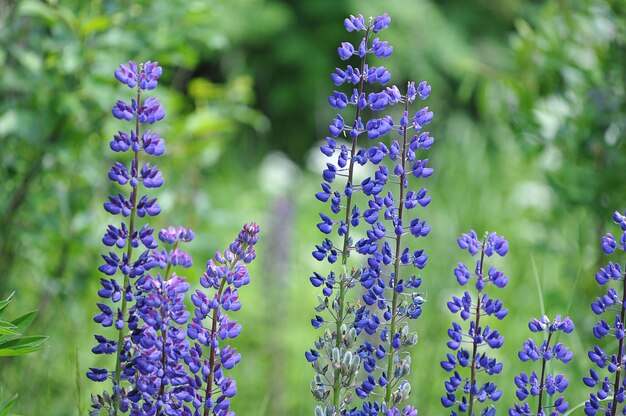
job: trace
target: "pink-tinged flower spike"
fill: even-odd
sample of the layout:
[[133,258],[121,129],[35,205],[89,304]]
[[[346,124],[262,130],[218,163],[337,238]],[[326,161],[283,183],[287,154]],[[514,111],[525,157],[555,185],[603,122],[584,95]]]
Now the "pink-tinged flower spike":
[[[611,416],[622,415],[626,410],[626,378],[623,374],[626,359],[624,339],[624,324],[626,317],[626,281],[623,264],[609,261],[607,265],[599,270],[595,275],[596,282],[602,286],[609,286],[605,295],[597,298],[590,306],[595,315],[602,316],[593,329],[593,335],[599,340],[604,340],[588,352],[588,357],[596,368],[590,369],[589,377],[583,379],[584,383],[593,390],[585,404],[584,413],[589,416],[601,415]],[[605,254],[615,256],[626,250],[626,215],[616,211],[613,215],[613,220],[621,229],[621,235],[617,236],[608,233],[601,239],[601,248]]]
[[503,365],[490,356],[490,350],[498,349],[504,344],[504,337],[484,322],[490,315],[501,320],[509,313],[500,300],[490,297],[485,290],[489,285],[504,289],[508,281],[507,277],[493,266],[486,271],[484,260],[496,254],[503,257],[508,252],[508,244],[504,237],[486,233],[481,242],[473,229],[467,234],[463,234],[457,241],[460,248],[469,252],[473,256],[480,254],[473,273],[461,262],[454,271],[454,276],[461,287],[471,282],[476,292],[473,296],[468,289],[461,297],[453,296],[447,305],[451,313],[459,314],[463,322],[470,320],[468,327],[464,328],[460,323],[454,322],[448,332],[450,339],[446,346],[452,350],[441,363],[441,367],[448,372],[453,373],[445,383],[446,395],[441,398],[442,405],[446,408],[452,408],[450,415],[455,416],[462,414],[472,415],[477,414],[480,406],[480,415],[495,413],[493,402],[497,402],[503,393],[495,384],[487,379],[479,382],[479,374],[484,373],[488,376],[501,373]]
[[210,291],[198,290],[190,296],[195,309],[194,316],[188,326],[187,334],[194,342],[189,354],[185,359],[193,375],[191,385],[196,392],[193,402],[196,410],[194,414],[206,416],[213,415],[235,415],[229,411],[230,401],[237,391],[235,382],[231,377],[224,374],[224,370],[231,370],[241,359],[241,355],[224,342],[238,336],[241,331],[241,326],[236,320],[231,320],[228,314],[241,308],[238,290],[250,282],[247,265],[256,258],[255,246],[258,241],[259,227],[254,223],[244,225],[234,241],[222,252],[217,252],[212,260],[208,261],[205,272],[200,278],[200,285]]
[[[539,346],[530,338],[524,342],[523,349],[519,351],[518,356],[522,362],[533,361],[541,361],[541,371],[539,376],[534,370],[530,375],[522,371],[519,377],[515,377],[516,393],[517,398],[522,402],[509,409],[509,416],[525,416],[531,414],[557,416],[566,412],[569,404],[562,396],[549,401],[553,404],[544,404],[544,395],[553,396],[558,393],[562,395],[569,383],[563,374],[554,375],[546,372],[547,362],[553,359],[567,363],[573,358],[573,354],[561,343],[551,344],[556,333],[561,332],[568,334],[574,330],[574,325],[568,316],[562,320],[560,314],[552,321],[545,315],[540,319],[533,318],[529,323],[529,329],[534,333],[547,333],[547,337]],[[532,406],[527,397],[537,397],[536,411],[531,411]]]

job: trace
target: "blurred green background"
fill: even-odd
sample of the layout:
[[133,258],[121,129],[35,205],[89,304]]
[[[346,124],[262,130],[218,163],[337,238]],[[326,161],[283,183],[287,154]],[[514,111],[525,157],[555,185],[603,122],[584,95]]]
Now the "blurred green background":
[[309,254],[322,236],[315,227],[318,211],[328,209],[313,198],[320,181],[318,146],[334,113],[325,100],[334,88],[328,75],[340,63],[335,51],[340,41],[357,39],[343,30],[343,18],[350,14],[391,14],[393,24],[383,35],[396,49],[387,63],[396,84],[427,79],[434,89],[427,103],[436,114],[430,130],[437,140],[428,158],[437,171],[428,184],[433,201],[424,215],[433,229],[424,243],[431,260],[423,275],[427,307],[414,328],[421,339],[413,354],[412,401],[425,416],[446,414],[439,402],[446,376],[437,363],[443,358],[450,316],[444,304],[450,295],[462,293],[451,272],[458,261],[470,261],[454,241],[460,232],[494,230],[510,239],[510,254],[498,265],[509,274],[510,284],[499,294],[511,312],[499,327],[507,340],[498,357],[506,366],[496,381],[505,391],[498,408],[503,415],[514,399],[513,376],[531,368],[518,362],[516,352],[528,335],[527,320],[544,312],[570,314],[578,329],[565,340],[577,355],[564,372],[572,378],[567,396],[571,407],[584,401],[590,391],[579,381],[589,366],[585,351],[592,346],[590,302],[601,292],[592,276],[605,261],[598,248],[602,233],[617,230],[611,223],[612,211],[625,209],[626,53],[626,4],[621,0],[401,0],[393,1],[355,0],[139,0],[2,0],[0,12],[0,298],[18,290],[10,311],[14,316],[37,307],[40,313],[30,332],[50,335],[49,348],[29,356],[0,360],[0,385],[20,397],[14,411],[23,415],[86,415],[90,393],[102,390],[83,376],[88,366],[108,365],[91,354],[96,307],[102,235],[110,219],[101,204],[114,187],[105,177],[115,156],[107,148],[111,135],[127,127],[109,114],[115,99],[130,99],[129,90],[113,80],[113,69],[127,60],[158,60],[165,73],[155,94],[164,102],[168,117],[156,127],[166,139],[167,154],[158,160],[167,184],[157,191],[164,212],[151,223],[158,228],[171,224],[192,227],[198,236],[189,247],[196,264],[185,274],[195,286],[207,258],[233,239],[242,223],[255,220],[263,229],[251,285],[242,292],[244,307],[237,315],[245,330],[235,342],[244,359],[234,372],[239,388],[233,409],[244,416],[312,415],[313,401],[308,389],[312,373],[302,354],[318,335],[309,325],[317,295],[307,278],[319,266]]

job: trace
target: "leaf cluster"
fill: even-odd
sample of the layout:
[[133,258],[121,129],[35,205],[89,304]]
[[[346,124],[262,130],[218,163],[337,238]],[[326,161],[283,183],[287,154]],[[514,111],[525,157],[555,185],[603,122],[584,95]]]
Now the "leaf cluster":
[[[25,355],[33,352],[41,350],[47,347],[46,343],[48,336],[23,336],[22,334],[31,324],[37,315],[37,311],[31,311],[9,321],[2,319],[5,313],[7,308],[11,302],[15,291],[4,300],[0,301],[0,357]],[[0,407],[0,416],[4,414],[2,409],[5,407]]]

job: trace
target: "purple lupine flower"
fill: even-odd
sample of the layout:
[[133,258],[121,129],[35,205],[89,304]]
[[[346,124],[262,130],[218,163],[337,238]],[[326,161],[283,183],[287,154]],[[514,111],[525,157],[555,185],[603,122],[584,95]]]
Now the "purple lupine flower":
[[[584,413],[589,416],[600,415],[614,416],[626,412],[625,400],[626,379],[621,373],[626,361],[624,342],[624,323],[626,316],[625,300],[626,296],[626,281],[622,264],[610,262],[595,275],[596,282],[602,286],[607,285],[616,287],[609,287],[605,295],[597,298],[591,305],[592,312],[598,316],[610,313],[609,317],[602,317],[593,328],[593,334],[598,340],[609,337],[609,341],[605,341],[603,346],[595,345],[593,349],[588,352],[588,357],[599,369],[590,369],[590,376],[582,379],[585,384],[594,390],[585,404]],[[619,242],[610,232],[602,237],[601,246],[604,253],[610,255],[616,252],[626,251],[626,216],[616,211],[613,215],[614,222],[620,226],[622,233],[619,237]]]
[[[237,337],[241,331],[241,325],[229,318],[227,311],[237,311],[242,305],[238,300],[238,289],[250,282],[247,265],[256,258],[255,244],[258,240],[259,227],[252,223],[244,226],[234,241],[222,252],[217,252],[213,258],[207,262],[205,273],[200,277],[200,283],[203,288],[210,289],[212,293],[208,294],[202,290],[198,290],[190,296],[195,309],[194,315],[187,329],[187,334],[194,342],[185,361],[193,374],[191,386],[196,390],[193,402],[197,414],[210,415],[235,415],[229,411],[230,400],[237,392],[235,383],[231,378],[224,375],[224,370],[230,370],[240,361],[241,355],[228,345],[223,345],[223,341]],[[167,232],[163,238],[168,238]],[[199,410],[203,407],[204,411]]]
[[141,141],[141,145],[143,149],[146,153],[154,156],[158,156],[164,153],[165,149],[164,141],[159,135],[159,133],[152,133],[148,129],[142,136]]
[[[394,49],[388,42],[372,35],[388,27],[391,19],[385,14],[367,21],[361,16],[348,18],[343,22],[348,32],[364,32],[358,43],[342,42],[338,50],[340,60],[360,59],[359,67],[336,68],[330,79],[337,87],[348,83],[349,91],[333,91],[328,103],[337,110],[349,109],[355,112],[351,115],[337,114],[329,127],[329,136],[319,150],[330,159],[322,173],[321,191],[314,196],[320,201],[329,203],[332,214],[320,213],[319,231],[329,236],[311,253],[317,261],[341,262],[341,269],[324,275],[314,272],[309,280],[323,295],[310,324],[316,328],[324,328],[330,335],[320,339],[304,356],[317,373],[310,387],[314,397],[320,403],[315,410],[316,416],[385,414],[390,415],[414,415],[418,411],[410,405],[399,409],[398,404],[407,398],[411,388],[405,378],[409,371],[410,357],[402,352],[416,343],[417,338],[403,321],[420,317],[424,300],[417,290],[422,280],[405,269],[410,268],[423,269],[429,259],[422,249],[409,250],[405,236],[425,237],[431,229],[424,219],[408,218],[410,210],[428,205],[430,199],[425,188],[414,190],[409,188],[409,175],[424,179],[434,172],[426,167],[427,159],[419,160],[418,155],[432,145],[427,132],[419,132],[430,121],[431,113],[420,118],[421,126],[409,122],[408,108],[418,95],[415,84],[410,82],[404,94],[395,85],[387,86],[392,76],[384,66],[372,66],[368,59],[389,57]],[[367,108],[373,112],[382,111],[397,104],[404,105],[404,114],[399,121],[388,115],[372,115],[369,121],[363,118],[362,111]],[[358,283],[364,287],[363,306],[356,308],[348,299],[348,290]],[[355,182],[355,172],[366,164],[375,168],[359,183]],[[376,345],[367,340],[359,345],[357,338],[363,333],[376,336]],[[348,408],[353,394],[365,401],[360,408]],[[369,373],[360,383],[354,381],[361,366]],[[418,89],[425,99],[431,89],[423,82]],[[369,144],[358,142],[365,137],[386,141]],[[361,226],[363,238],[354,241],[354,230]],[[366,402],[370,396],[383,396],[380,401]],[[349,256],[358,257],[351,268],[348,264]],[[336,234],[341,242],[335,245],[331,236]],[[390,137],[393,132],[399,134],[399,140]]]
[[[417,179],[431,176],[433,171],[413,173],[412,167],[423,163],[417,157],[422,148],[419,143],[420,129],[408,122],[409,105],[414,101],[415,95],[411,96],[407,93],[415,88],[412,82],[407,85],[406,94],[401,94],[396,86],[388,87],[384,92],[385,98],[381,107],[398,103],[404,104],[404,112],[397,124],[387,115],[370,124],[370,137],[380,137],[380,120],[400,135],[401,141],[393,140],[386,145],[380,143],[374,148],[369,148],[368,155],[383,154],[384,159],[388,158],[394,169],[381,165],[375,174],[361,183],[363,193],[371,198],[368,203],[369,210],[364,213],[364,219],[371,225],[371,229],[356,245],[356,251],[367,256],[367,266],[362,268],[361,283],[366,292],[362,297],[365,304],[356,312],[355,321],[358,335],[363,329],[369,334],[376,334],[379,343],[371,348],[362,343],[359,353],[364,362],[364,369],[372,375],[376,374],[373,385],[369,378],[356,389],[357,396],[367,398],[374,393],[381,396],[381,409],[388,409],[385,414],[399,414],[396,405],[407,399],[411,388],[406,378],[410,369],[410,355],[403,353],[417,342],[417,337],[409,331],[406,319],[416,319],[421,315],[424,298],[417,290],[421,284],[421,278],[417,277],[408,270],[404,273],[405,267],[413,267],[420,270],[426,266],[428,258],[423,249],[409,250],[405,237],[412,236],[416,238],[427,236],[431,228],[424,220],[414,216],[410,218],[413,209],[426,207],[430,201],[426,188],[415,190],[410,188],[410,175]],[[392,183],[398,190],[384,192]],[[373,163],[380,163],[377,158]]]
[[128,367],[135,369],[135,372],[128,371],[123,374],[134,388],[128,392],[132,415],[157,414],[161,412],[167,414],[165,409],[176,409],[181,414],[193,414],[189,403],[194,399],[195,390],[192,386],[193,382],[185,367],[184,360],[189,354],[189,343],[187,339],[185,325],[189,318],[189,312],[185,310],[184,295],[189,289],[189,284],[182,278],[173,273],[167,278],[159,273],[155,276],[149,275],[143,276],[137,286],[142,289],[137,294],[136,314],[145,323],[134,330],[131,337],[133,344],[132,355]]
[[[182,277],[170,272],[173,266],[190,267],[191,257],[179,249],[179,243],[191,241],[194,235],[192,231],[181,227],[161,230],[158,234],[160,240],[165,244],[172,245],[170,249],[153,250],[150,255],[153,268],[166,269],[154,275],[146,274],[135,281],[135,295],[136,303],[131,312],[144,324],[133,324],[131,338],[132,343],[131,358],[122,377],[133,387],[127,394],[131,415],[172,414],[190,415],[193,413],[191,403],[195,396],[194,381],[189,374],[185,365],[190,349],[186,334],[186,325],[190,316],[184,305],[184,295],[189,289],[189,285]],[[178,257],[188,258],[186,262],[177,261]],[[155,257],[164,256],[163,262]]]
[[345,19],[344,24],[345,27],[348,32],[365,30],[366,29],[365,22],[363,16],[360,14],[356,17],[352,15]]
[[[160,208],[155,199],[142,194],[140,184],[145,188],[155,188],[161,186],[163,180],[158,168],[147,163],[140,169],[139,158],[141,151],[153,155],[162,154],[163,143],[156,133],[141,132],[144,123],[152,123],[164,117],[164,111],[156,98],[142,99],[142,91],[155,88],[162,71],[156,62],[137,64],[131,61],[128,65],[122,65],[114,72],[117,79],[136,91],[136,96],[129,103],[119,99],[111,111],[115,117],[124,120],[136,120],[130,133],[119,131],[110,142],[111,149],[116,152],[133,151],[132,159],[129,165],[118,161],[114,163],[108,175],[109,179],[128,190],[109,197],[104,206],[105,210],[113,215],[121,214],[126,221],[119,226],[109,225],[102,239],[106,246],[124,250],[120,253],[112,252],[102,256],[105,262],[98,269],[109,278],[101,279],[102,288],[98,291],[99,296],[111,302],[112,306],[98,302],[100,313],[93,318],[104,327],[114,326],[117,330],[116,340],[100,334],[96,335],[97,345],[91,350],[96,354],[116,354],[115,370],[93,369],[87,374],[90,379],[102,382],[110,378],[113,382],[112,394],[94,397],[93,414],[97,414],[103,407],[113,414],[130,411],[134,397],[133,384],[121,386],[123,380],[137,380],[131,376],[141,369],[146,370],[149,366],[130,357],[134,350],[133,338],[128,331],[136,331],[139,326],[140,312],[134,302],[140,292],[135,285],[147,279],[145,273],[154,265],[149,252],[158,246],[153,236],[153,230],[147,223],[140,227],[136,222],[137,217],[158,215]],[[147,146],[153,146],[149,152]]]
[[[492,402],[497,402],[503,393],[492,381],[486,380],[478,383],[478,373],[483,372],[488,375],[499,374],[502,369],[502,364],[489,357],[489,349],[499,349],[504,344],[504,339],[497,330],[491,329],[489,325],[484,326],[484,319],[493,315],[500,321],[509,313],[500,300],[491,297],[483,290],[491,284],[498,288],[504,288],[509,279],[493,266],[485,273],[484,263],[485,257],[491,257],[495,253],[503,257],[508,252],[508,244],[504,238],[493,233],[486,233],[481,242],[473,229],[467,234],[463,234],[457,241],[460,248],[467,249],[473,257],[480,252],[480,258],[476,261],[475,272],[471,273],[466,265],[460,262],[454,270],[454,275],[458,283],[462,286],[475,281],[476,294],[472,296],[469,291],[465,291],[462,297],[453,296],[446,306],[453,313],[458,313],[463,321],[473,318],[469,323],[469,328],[464,329],[459,323],[454,322],[448,332],[450,339],[447,345],[453,352],[446,354],[446,360],[441,362],[441,366],[446,372],[454,372],[445,383],[446,395],[441,398],[442,405],[446,408],[457,408],[451,410],[450,416],[461,414],[473,415],[478,406],[482,406],[481,415],[495,413]],[[469,374],[461,375],[465,368],[469,368]]]
[[[162,229],[158,234],[158,240],[171,247],[160,247],[153,230],[147,223],[140,228],[136,219],[158,215],[161,209],[155,198],[143,195],[140,188],[157,188],[163,184],[163,178],[157,167],[148,162],[141,165],[139,159],[140,152],[157,157],[165,152],[165,145],[158,133],[146,130],[141,134],[140,127],[161,120],[166,113],[156,98],[148,97],[142,100],[142,91],[155,88],[163,71],[155,61],[138,65],[131,62],[115,71],[116,78],[138,92],[129,103],[119,100],[113,109],[113,115],[119,119],[136,120],[135,129],[128,133],[120,131],[109,143],[114,152],[133,151],[130,166],[116,161],[108,175],[112,181],[131,188],[128,193],[120,192],[103,205],[106,211],[130,219],[119,226],[109,225],[102,239],[106,246],[125,250],[120,254],[113,252],[103,255],[104,263],[98,268],[108,278],[102,278],[99,296],[113,303],[113,307],[103,303],[97,303],[100,313],[93,318],[104,327],[114,326],[118,331],[117,341],[96,334],[97,345],[91,350],[96,354],[116,354],[115,370],[91,368],[87,375],[90,379],[100,382],[113,379],[112,393],[94,397],[91,415],[98,415],[103,408],[110,414],[130,413],[135,416],[190,415],[209,414],[229,416],[230,399],[237,393],[236,383],[229,377],[224,377],[223,369],[229,370],[240,361],[241,355],[228,345],[220,346],[219,340],[236,337],[241,331],[241,325],[229,319],[225,312],[242,308],[237,289],[251,281],[245,266],[257,257],[254,247],[258,239],[258,227],[254,224],[246,225],[224,253],[218,253],[207,267],[207,273],[200,280],[205,288],[213,287],[217,291],[211,301],[201,290],[191,297],[196,309],[193,322],[189,322],[190,314],[185,308],[184,297],[189,288],[184,278],[171,271],[173,266],[191,267],[192,257],[180,249],[179,243],[193,240],[195,233],[182,227]],[[212,329],[204,328],[202,320],[211,315]],[[119,269],[123,277],[123,283],[114,278]],[[134,258],[133,250],[141,247],[142,251]],[[156,268],[161,270],[157,274],[147,272]],[[333,251],[332,247],[322,246],[322,250]],[[215,391],[222,391],[214,401]],[[206,358],[203,354],[204,347],[208,348]],[[188,338],[196,341],[191,346]]]
[[[546,415],[557,416],[566,412],[568,407],[568,403],[563,396],[551,400],[552,404],[544,404],[544,393],[551,397],[558,393],[562,394],[570,384],[563,374],[554,375],[546,372],[546,363],[552,359],[567,363],[572,359],[573,355],[565,345],[561,343],[551,344],[556,333],[561,332],[568,334],[574,330],[574,325],[568,316],[562,320],[560,314],[552,321],[545,315],[539,319],[533,318],[529,323],[529,329],[534,333],[542,333],[547,332],[547,338],[539,345],[531,338],[524,342],[523,348],[519,351],[518,356],[522,362],[533,361],[531,362],[541,361],[541,371],[539,375],[534,371],[529,374],[522,372],[515,380],[517,399],[523,402],[509,409],[509,416],[525,416],[529,414]],[[528,400],[528,396],[537,397],[537,409],[533,414],[530,410],[531,406]]]

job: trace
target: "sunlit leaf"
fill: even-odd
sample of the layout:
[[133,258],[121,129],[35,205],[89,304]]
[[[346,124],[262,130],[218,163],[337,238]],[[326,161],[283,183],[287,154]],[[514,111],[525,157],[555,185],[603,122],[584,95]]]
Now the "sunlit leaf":
[[25,348],[31,348],[40,346],[45,343],[48,338],[47,336],[28,336],[22,337],[0,342],[0,350],[13,350]]
[[16,326],[8,322],[2,321],[0,321],[0,336],[15,336],[20,335],[20,332],[18,331]]
[[10,303],[15,293],[16,292],[12,292],[7,298],[7,299],[0,301],[0,318],[2,317],[4,313],[6,308]]

